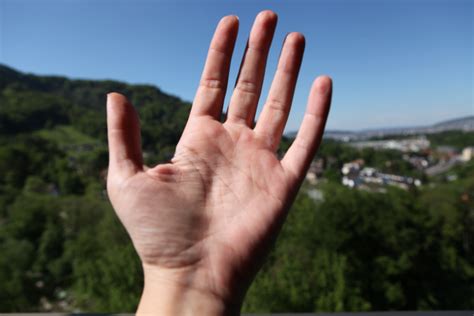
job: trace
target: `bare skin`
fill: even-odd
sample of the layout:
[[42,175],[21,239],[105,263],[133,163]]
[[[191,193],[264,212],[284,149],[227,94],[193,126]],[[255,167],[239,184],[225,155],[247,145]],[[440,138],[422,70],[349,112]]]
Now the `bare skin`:
[[187,124],[170,163],[149,167],[143,165],[138,117],[132,105],[119,93],[108,94],[107,114],[110,160],[108,182],[108,192],[115,210],[130,235],[144,268],[145,286],[137,315],[227,315],[238,314],[246,291],[273,241],[277,235],[320,142],[329,109],[332,87],[330,78],[323,76],[316,79],[309,94],[307,109],[298,134],[293,144],[281,160],[277,157],[276,152],[289,112],[304,49],[304,37],[298,33],[290,33],[285,40],[276,73],[262,112],[255,126],[253,124],[265,70],[266,59],[278,17],[272,11],[263,11],[256,18],[250,36],[245,56],[224,123],[220,122],[231,57],[238,29],[238,19],[233,16],[224,17],[218,25],[212,40],[201,80]]

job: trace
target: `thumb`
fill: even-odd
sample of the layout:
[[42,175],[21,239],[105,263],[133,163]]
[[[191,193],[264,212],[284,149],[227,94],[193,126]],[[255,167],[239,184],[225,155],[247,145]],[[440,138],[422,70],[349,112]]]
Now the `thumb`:
[[124,95],[113,92],[107,95],[107,125],[109,153],[109,171],[126,178],[143,169],[143,161],[141,147],[140,126],[138,116],[134,108]]

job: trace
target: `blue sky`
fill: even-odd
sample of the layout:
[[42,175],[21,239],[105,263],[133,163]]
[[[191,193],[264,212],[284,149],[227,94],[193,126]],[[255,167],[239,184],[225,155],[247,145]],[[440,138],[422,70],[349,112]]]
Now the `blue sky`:
[[328,127],[332,129],[356,129],[430,124],[441,120],[474,114],[474,91],[473,80],[474,2],[469,0],[437,0],[321,1],[142,1],[69,0],[53,1],[0,0],[0,62],[26,72],[63,75],[75,78],[115,79],[132,83],[149,83],[191,102],[194,95],[214,28],[221,17],[228,14],[239,15],[241,25],[231,70],[229,86],[233,85],[250,27],[256,14],[262,9],[273,9],[280,17],[268,63],[262,100],[268,90],[284,36],[291,31],[301,31],[306,37],[306,50],[287,131],[296,130],[302,118],[309,89],[314,78],[323,73],[333,77],[335,90]]

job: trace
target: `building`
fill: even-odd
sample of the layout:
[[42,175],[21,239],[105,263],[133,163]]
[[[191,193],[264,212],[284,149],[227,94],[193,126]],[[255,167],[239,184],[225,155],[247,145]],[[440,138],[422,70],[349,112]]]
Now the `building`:
[[324,160],[322,159],[315,159],[311,164],[306,175],[306,180],[311,184],[315,185],[322,176],[324,169]]
[[355,142],[351,143],[352,146],[358,148],[388,149],[394,150],[398,150],[404,152],[421,152],[429,149],[430,145],[430,141],[424,136],[420,136],[420,137],[404,139],[393,139],[383,140],[369,141]]
[[358,159],[344,164],[341,170],[342,174],[347,176],[348,175],[355,173],[359,173],[359,172],[364,165],[365,163],[363,159]]
[[412,187],[419,186],[421,185],[421,181],[415,178],[391,174],[383,173],[374,168],[368,167],[361,168],[360,165],[351,162],[344,165],[341,171],[343,173],[342,184],[352,188],[364,188],[379,191],[376,189],[387,186],[395,186],[407,190]]
[[463,149],[461,156],[461,160],[466,162],[471,160],[474,156],[474,147],[467,147]]
[[422,156],[418,155],[412,155],[404,154],[402,158],[413,166],[419,170],[423,170],[430,166],[430,162],[429,157]]

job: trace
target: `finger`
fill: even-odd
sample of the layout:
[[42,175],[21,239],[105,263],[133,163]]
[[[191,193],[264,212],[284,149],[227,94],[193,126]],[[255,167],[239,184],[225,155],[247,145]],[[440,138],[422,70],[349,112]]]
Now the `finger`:
[[287,174],[292,185],[299,185],[305,175],[319,145],[323,134],[326,121],[329,111],[331,101],[332,89],[332,82],[330,78],[326,76],[321,76],[315,80],[309,95],[307,109],[303,121],[296,137],[292,144],[283,158],[281,162],[283,168]]
[[294,92],[298,74],[303,55],[305,42],[303,35],[299,33],[290,33],[287,37],[283,46],[277,70],[271,86],[269,94],[256,126],[255,131],[267,144],[271,150],[276,150],[280,141],[288,116]]
[[232,54],[238,30],[238,18],[235,16],[227,16],[220,21],[217,27],[209,48],[207,59],[204,68],[199,87],[196,94],[190,116],[199,116],[210,115],[216,119],[220,119],[224,99],[227,85],[228,77]]
[[252,127],[259,98],[261,92],[267,58],[277,21],[277,15],[271,11],[264,11],[258,14],[251,31],[248,43],[234,91],[231,99],[227,116],[227,120],[232,123],[241,123]]
[[107,96],[107,124],[109,152],[109,167],[112,172],[116,172],[125,177],[131,176],[143,168],[143,163],[142,159],[140,131],[138,116],[135,110],[128,100],[122,95],[118,93],[109,93]]

